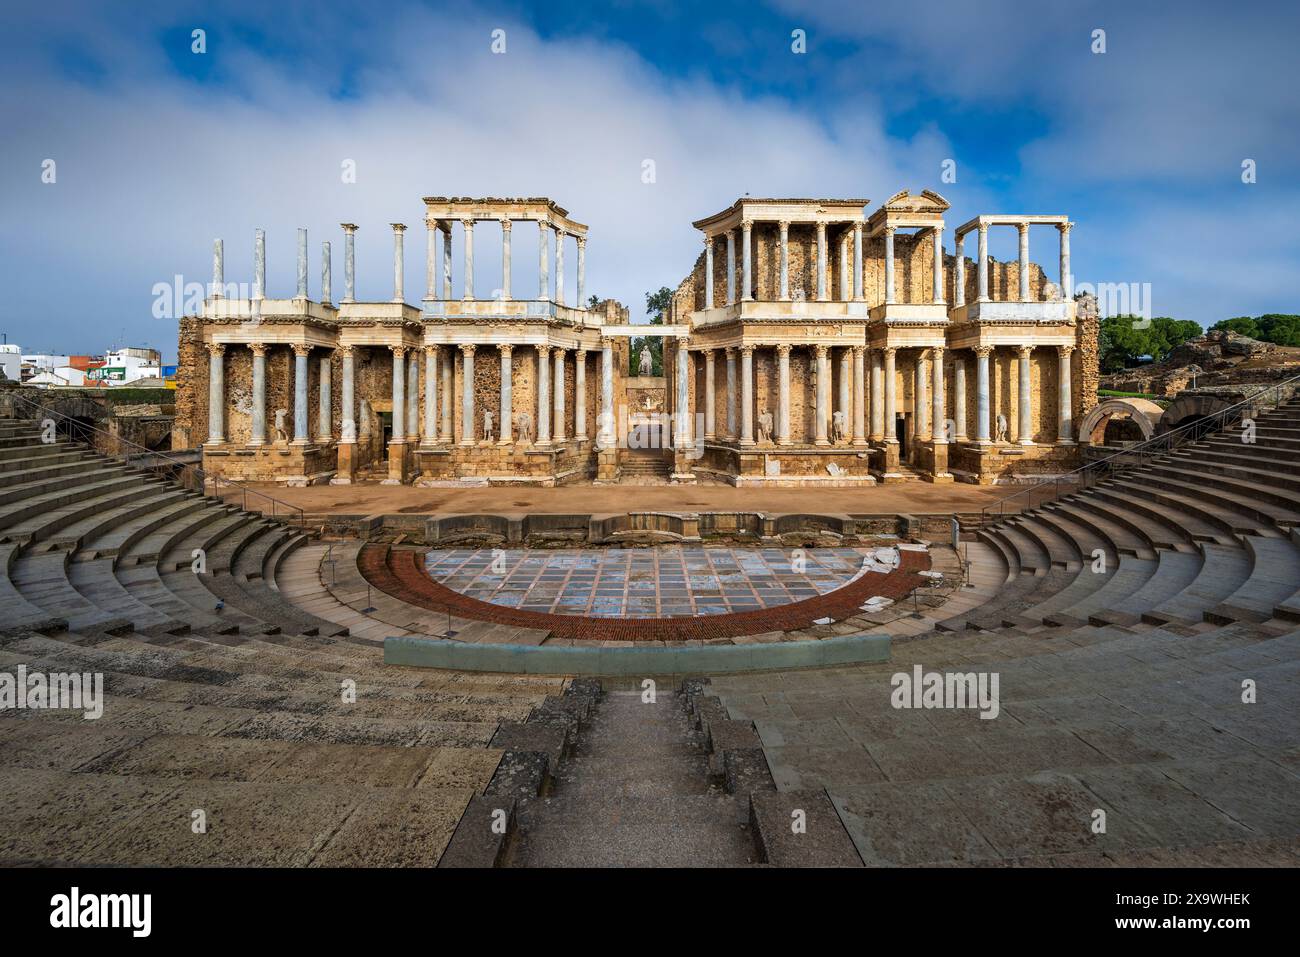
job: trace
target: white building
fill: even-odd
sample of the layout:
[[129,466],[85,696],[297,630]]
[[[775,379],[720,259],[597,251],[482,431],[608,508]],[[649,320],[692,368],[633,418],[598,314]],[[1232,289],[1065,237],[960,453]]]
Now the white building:
[[20,346],[11,344],[0,344],[0,371],[6,379],[17,381],[21,378],[22,358]]

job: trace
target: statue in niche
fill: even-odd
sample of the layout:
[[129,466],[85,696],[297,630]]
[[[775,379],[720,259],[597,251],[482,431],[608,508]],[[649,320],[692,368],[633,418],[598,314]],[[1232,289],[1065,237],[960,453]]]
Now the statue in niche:
[[1006,416],[1000,412],[996,415],[995,426],[995,443],[999,444],[1003,444],[1007,442],[1008,423]]
[[516,431],[519,442],[530,445],[533,441],[533,426],[532,419],[529,413],[525,412],[519,412],[515,419]]
[[276,434],[276,441],[281,442],[288,443],[290,439],[288,432],[287,423],[288,412],[287,409],[281,408],[276,410],[274,423]]
[[359,404],[358,431],[359,438],[364,441],[369,439],[372,433],[371,424],[371,414],[369,400],[362,398]]
[[831,436],[832,442],[837,443],[843,442],[846,438],[846,432],[845,413],[841,410],[837,410],[832,413]]
[[638,374],[641,376],[653,376],[653,358],[652,353],[647,344],[644,344],[639,354],[639,365]]
[[493,413],[489,410],[484,410],[483,438],[485,442],[492,442],[494,438],[495,428],[495,418]]
[[765,409],[760,412],[757,420],[758,432],[758,443],[770,443],[772,438],[773,428],[773,415],[769,410]]

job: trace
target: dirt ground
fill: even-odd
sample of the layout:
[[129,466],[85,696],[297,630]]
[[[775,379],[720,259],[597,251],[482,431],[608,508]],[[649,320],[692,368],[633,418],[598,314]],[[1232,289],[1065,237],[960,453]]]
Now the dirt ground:
[[[744,488],[721,485],[695,486],[597,486],[586,484],[547,488],[422,488],[373,484],[290,488],[267,484],[249,486],[312,514],[441,514],[486,513],[504,515],[515,513],[590,514],[648,510],[673,511],[745,511],[874,514],[974,512],[1015,492],[1016,488],[915,482],[884,486],[825,490]],[[249,507],[258,507],[250,495]]]

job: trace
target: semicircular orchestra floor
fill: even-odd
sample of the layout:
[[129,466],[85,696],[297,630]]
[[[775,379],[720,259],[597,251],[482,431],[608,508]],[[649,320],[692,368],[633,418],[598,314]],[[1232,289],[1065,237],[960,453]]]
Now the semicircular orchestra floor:
[[373,586],[413,604],[465,618],[549,630],[554,638],[590,640],[703,640],[805,628],[826,619],[839,620],[859,614],[869,597],[900,598],[926,581],[919,573],[930,566],[925,551],[899,550],[894,571],[871,570],[876,549],[843,547],[796,549],[757,547],[667,545],[648,548],[516,549],[398,549],[372,544],[363,549],[358,565]]

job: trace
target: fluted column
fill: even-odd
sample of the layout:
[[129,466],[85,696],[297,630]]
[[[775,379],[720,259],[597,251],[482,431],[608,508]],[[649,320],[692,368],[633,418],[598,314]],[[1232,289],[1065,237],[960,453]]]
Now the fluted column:
[[779,298],[783,301],[788,301],[790,297],[788,279],[788,239],[789,221],[780,221],[779,226]]
[[851,236],[846,232],[841,235],[838,245],[839,251],[839,266],[840,282],[839,301],[850,302],[852,298],[852,291],[850,269],[850,252]]
[[454,440],[454,421],[453,417],[454,399],[454,347],[439,348],[441,371],[440,424],[440,444],[451,444]]
[[943,226],[933,228],[934,251],[933,274],[933,287],[932,292],[934,304],[941,304],[945,302],[944,274]]
[[863,254],[863,223],[858,222],[853,224],[853,297],[856,302],[864,299]]
[[498,444],[504,446],[513,444],[512,359],[512,345],[508,343],[498,344],[500,355],[500,383],[499,388],[500,400],[498,435]]
[[988,228],[987,224],[981,222],[978,226],[977,301],[982,302],[989,302],[989,286],[987,238]]
[[439,383],[439,347],[435,345],[426,345],[424,349],[425,362],[424,417],[422,443],[426,448],[438,444],[438,416],[437,412]]
[[[439,226],[441,234],[441,248],[443,267],[443,289],[442,300],[451,300],[453,295],[452,244],[452,225],[450,221],[440,221]],[[444,357],[445,361],[451,362],[449,353]]]
[[716,441],[715,410],[715,351],[711,348],[704,350],[705,366],[705,414],[704,437],[706,441]]
[[1018,352],[1018,416],[1017,445],[1032,445],[1032,426],[1031,360],[1032,346],[1020,346]]
[[884,363],[883,375],[884,379],[883,387],[884,397],[883,418],[884,434],[886,444],[897,444],[896,423],[896,348],[891,347],[883,349]]
[[953,439],[957,442],[967,441],[966,369],[965,350],[959,350],[955,352],[954,365],[954,404],[953,415],[955,426]]
[[358,227],[354,224],[345,223],[340,225],[345,234],[344,265],[345,290],[341,303],[355,303],[355,235]]
[[318,417],[318,425],[316,443],[326,445],[333,440],[332,427],[332,356],[327,352],[319,360]]
[[742,223],[742,283],[741,296],[742,300],[748,301],[753,299],[752,270],[752,222],[747,220]]
[[1059,264],[1061,280],[1061,291],[1063,300],[1070,301],[1073,297],[1073,278],[1071,274],[1070,255],[1070,241],[1069,236],[1073,223],[1066,222],[1058,225],[1059,241]]
[[587,350],[580,348],[575,352],[575,385],[574,438],[578,441],[585,441],[588,437],[587,427],[586,374]]
[[913,418],[914,436],[917,441],[928,439],[930,435],[929,417],[930,413],[929,402],[929,382],[926,365],[928,355],[926,350],[918,350],[915,357],[915,371],[914,414]]
[[753,360],[753,346],[745,345],[740,347],[741,363],[741,386],[740,391],[741,433],[740,446],[751,446],[755,445],[754,436],[753,391],[754,383]]
[[405,346],[390,346],[392,357],[392,402],[390,446],[395,445],[405,445],[405,414],[406,406],[405,393],[406,389]]
[[866,395],[867,391],[865,378],[866,368],[865,359],[866,347],[859,345],[852,347],[853,361],[854,400],[853,425],[853,444],[858,447],[867,445],[866,420]]
[[870,356],[870,432],[869,437],[871,442],[881,442],[884,438],[884,404],[883,381],[883,355],[881,349],[870,349]]
[[816,291],[817,301],[827,301],[828,297],[826,280],[827,264],[826,224],[819,222],[816,227],[816,268],[817,272]]
[[[566,437],[565,366],[565,350],[561,348],[555,348],[553,353],[554,363],[554,372],[552,388],[553,398],[553,439],[558,442],[563,442]],[[559,269],[559,259],[557,255],[557,283],[561,278],[561,273]],[[562,233],[556,237],[562,240]]]
[[295,298],[302,300],[308,298],[308,236],[306,228],[298,228],[297,233],[298,242],[297,255],[297,284]]
[[840,349],[840,365],[837,395],[838,396],[837,409],[843,416],[845,439],[849,438],[848,434],[851,427],[852,413],[853,356],[851,348],[845,347]]
[[894,242],[895,227],[887,224],[884,228],[885,250],[885,304],[892,304],[896,302],[895,259]]
[[[560,229],[555,230],[555,302],[559,305],[565,305],[565,293],[564,258],[566,233]],[[557,419],[556,426],[556,438],[563,438],[561,424]]]
[[225,395],[224,380],[224,345],[211,342],[208,346],[210,359],[209,376],[209,432],[208,445],[220,445],[225,443],[224,412]]
[[292,444],[302,446],[309,444],[308,402],[308,383],[309,367],[308,362],[310,347],[296,344],[293,348],[295,359],[294,388],[294,439]]
[[321,277],[322,288],[321,301],[323,305],[331,305],[332,293],[332,258],[330,241],[322,242]]
[[830,445],[827,435],[827,427],[831,371],[828,348],[824,345],[818,345],[813,348],[816,359],[816,403],[815,444],[821,446]]
[[956,234],[954,240],[955,244],[954,283],[954,292],[953,303],[954,307],[960,307],[965,305],[965,270],[964,247],[964,234]]
[[265,298],[266,258],[265,229],[257,228],[255,232],[255,253],[254,257],[253,304],[255,315],[260,316],[260,301]]
[[948,436],[946,422],[944,370],[944,354],[945,350],[941,347],[935,347],[932,352],[932,440],[937,444],[947,444]]
[[224,298],[224,263],[223,240],[214,238],[213,247],[212,272],[212,282],[208,297],[214,300]]
[[462,301],[471,301],[475,299],[474,278],[474,219],[466,217],[461,220],[463,233],[464,273],[462,296]]
[[705,276],[704,309],[712,309],[714,304],[714,248],[713,237],[706,234],[704,238],[705,254]]
[[500,224],[502,231],[502,274],[501,299],[506,300],[512,299],[511,288],[511,253],[512,221],[508,219],[502,219]]
[[1019,242],[1019,266],[1018,270],[1019,286],[1019,298],[1022,302],[1030,300],[1029,249],[1029,226],[1026,222],[1017,225]]
[[577,297],[576,308],[587,309],[585,294],[585,250],[586,238],[578,235],[575,239],[577,254]]
[[726,237],[727,253],[726,304],[730,305],[736,302],[735,289],[735,235],[734,230],[727,230]]
[[393,257],[393,268],[394,284],[393,303],[404,303],[404,235],[406,227],[403,223],[392,223],[394,244]]
[[355,408],[355,369],[354,346],[346,345],[339,348],[341,359],[341,424],[339,444],[355,444],[357,439],[357,428]]
[[433,300],[437,298],[437,223],[433,220],[426,220],[426,299]]
[[407,405],[405,418],[407,445],[419,445],[419,372],[418,349],[412,347],[407,365],[407,380],[406,399]]
[[537,420],[536,445],[551,445],[551,427],[550,348],[548,344],[538,344],[536,347],[538,359],[537,388]]
[[602,349],[601,402],[601,412],[598,427],[598,441],[602,448],[611,448],[614,444],[614,416],[613,383],[614,376],[613,341],[607,337],[602,337],[601,342]]
[[266,404],[266,346],[261,343],[252,343],[249,347],[252,354],[252,426],[248,446],[261,446],[265,444],[267,429]]
[[1072,433],[1072,392],[1071,357],[1074,347],[1069,345],[1061,345],[1057,347],[1058,353],[1058,417],[1057,444],[1066,445],[1075,445]]
[[539,300],[549,300],[549,264],[548,260],[549,250],[549,224],[543,220],[538,220],[539,232]]
[[977,359],[977,420],[976,443],[982,445],[990,444],[990,394],[989,361],[992,351],[992,347],[982,346],[974,349]]
[[778,445],[787,446],[792,444],[790,421],[790,402],[791,386],[790,363],[791,345],[787,343],[777,345],[778,373],[778,394],[777,433],[776,440]]
[[726,429],[726,436],[729,441],[734,441],[738,438],[737,423],[737,388],[736,347],[727,347],[725,351],[726,359],[726,400],[727,406]]
[[675,403],[676,425],[674,444],[675,448],[682,449],[690,445],[691,439],[691,412],[689,403],[690,393],[690,355],[686,340],[678,338],[676,360],[676,399]]
[[475,418],[474,365],[475,343],[462,343],[460,347],[462,355],[462,421],[461,426],[462,436],[459,444],[463,446],[473,446],[476,442]]

